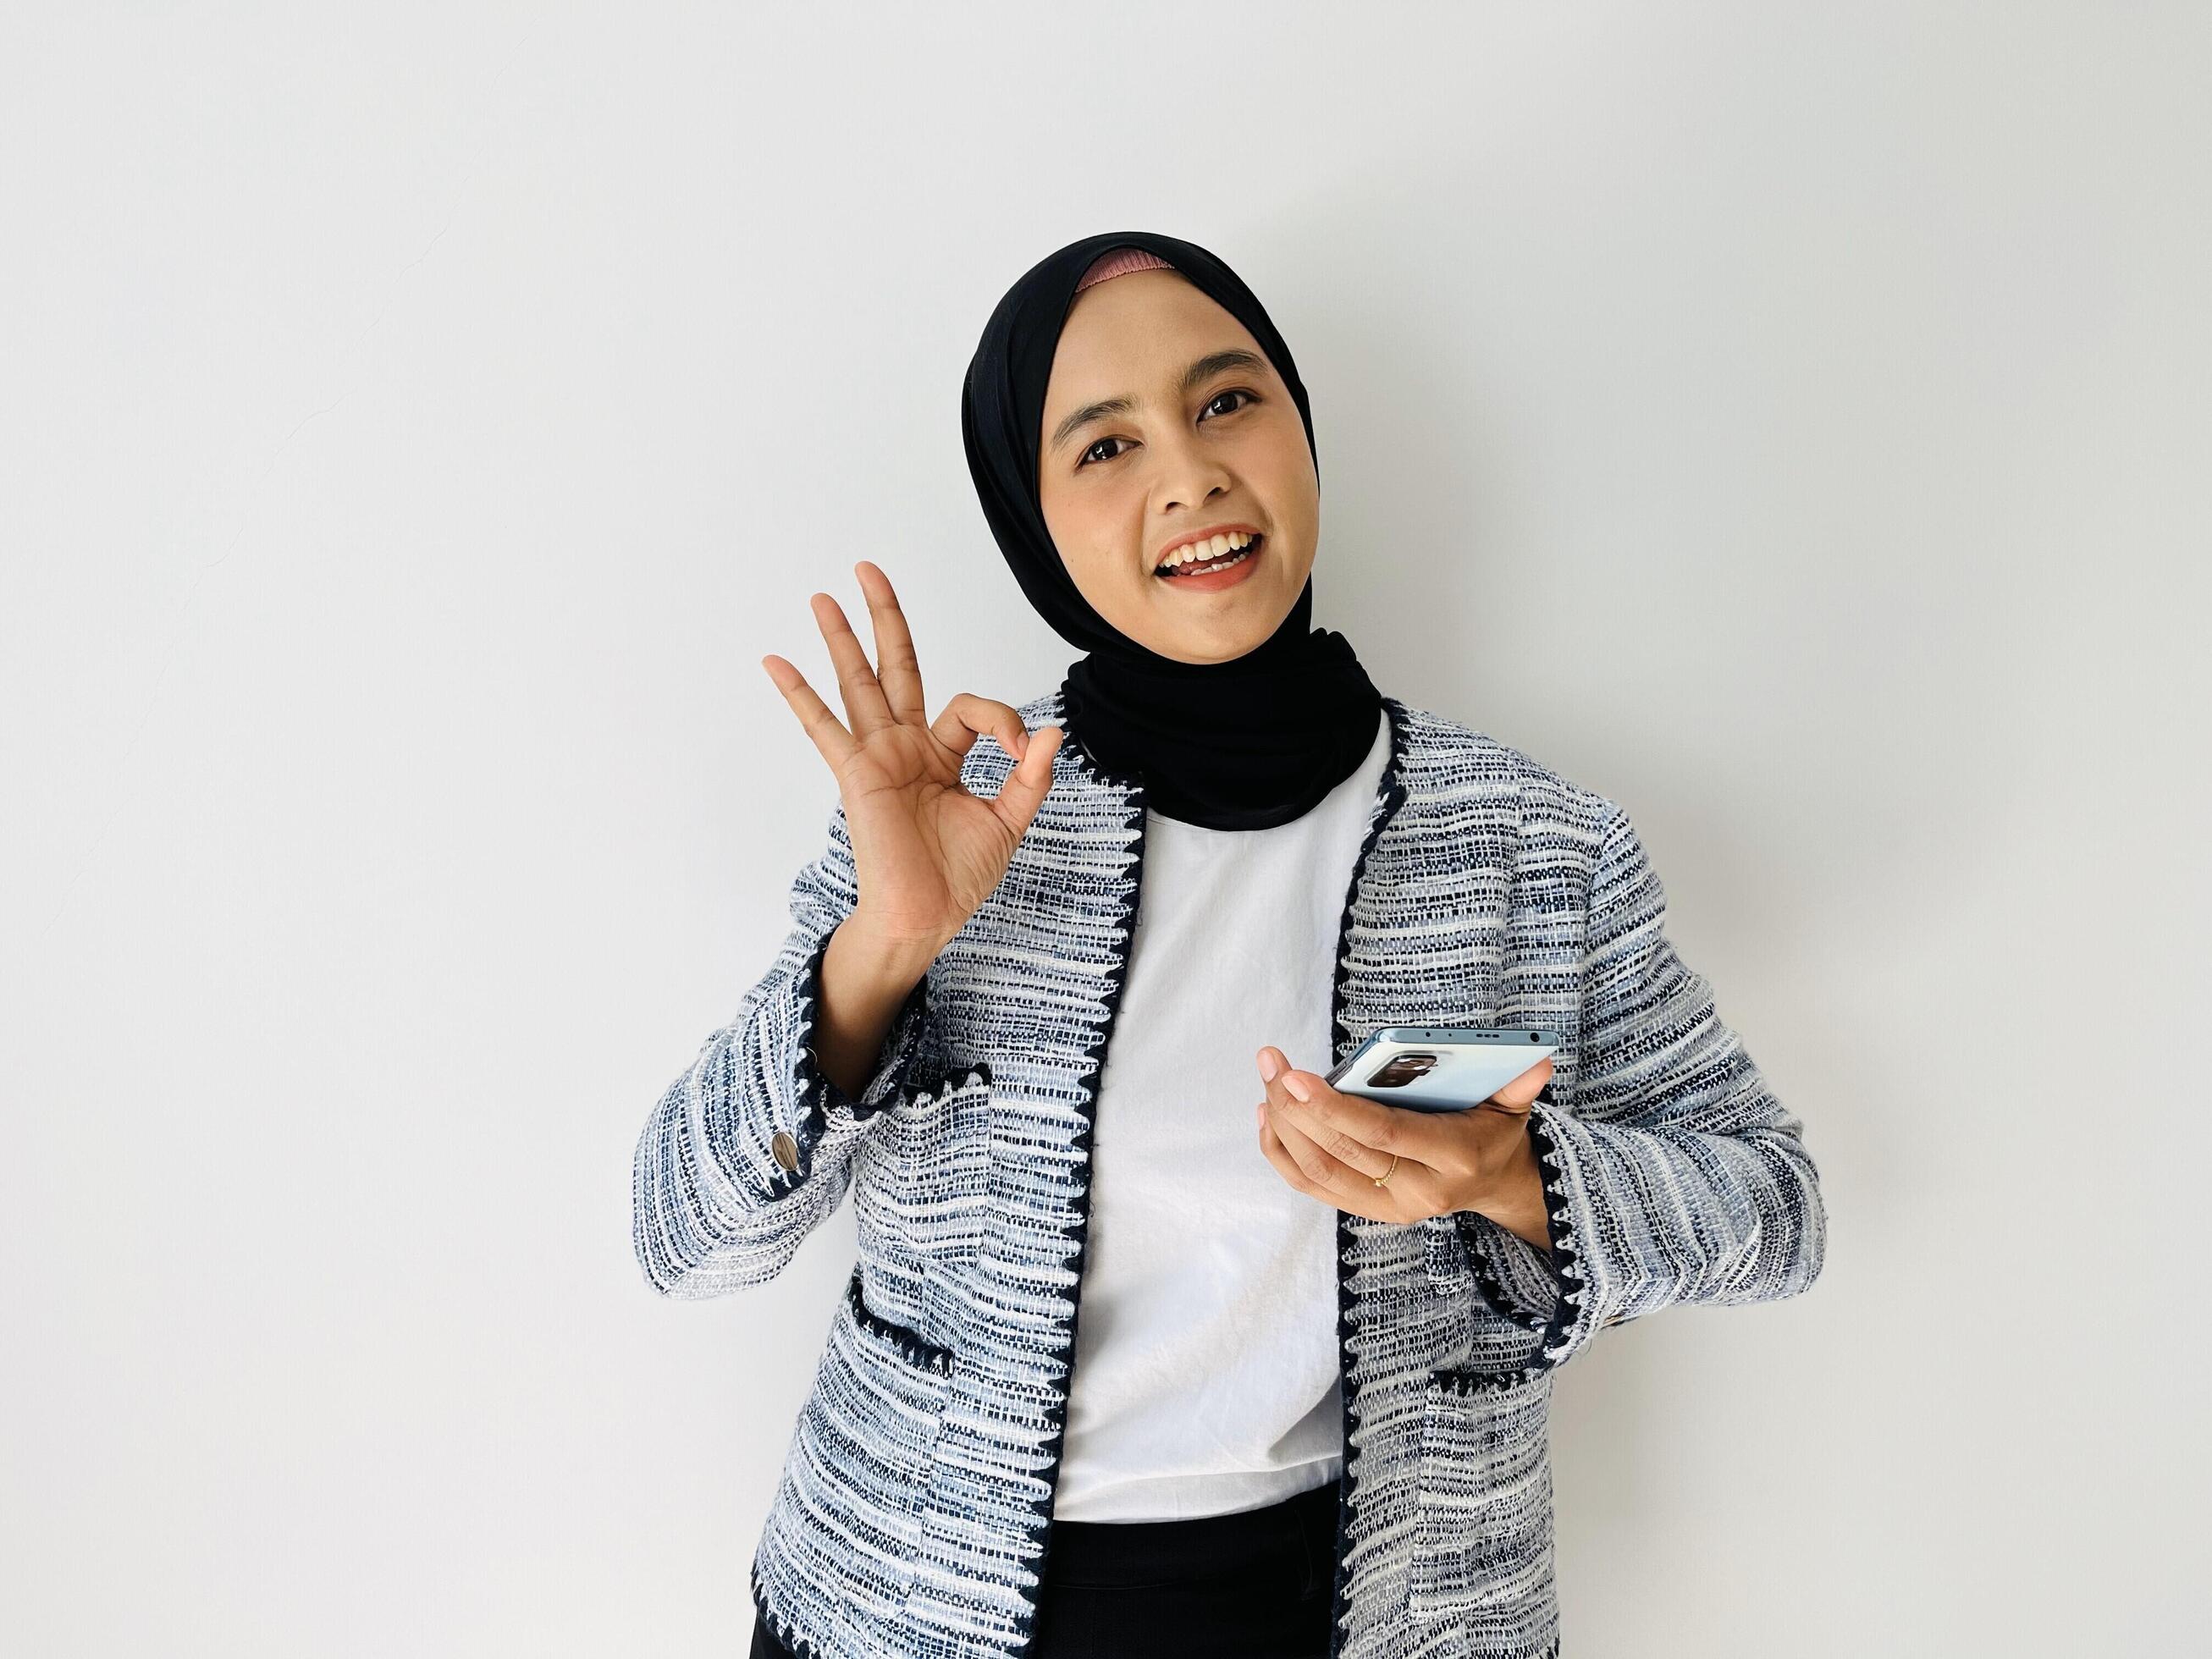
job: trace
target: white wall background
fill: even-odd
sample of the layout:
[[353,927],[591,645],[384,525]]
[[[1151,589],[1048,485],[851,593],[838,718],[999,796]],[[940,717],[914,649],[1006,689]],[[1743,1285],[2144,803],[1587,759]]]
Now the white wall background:
[[853,561],[875,558],[902,588],[939,707],[960,689],[1020,702],[1055,684],[1070,653],[1023,604],[974,505],[956,424],[958,380],[990,305],[1035,258],[1080,234],[1146,226],[1213,246],[1269,303],[1315,398],[1326,508],[1316,617],[1358,642],[1384,689],[1508,739],[1632,810],[1669,887],[1674,936],[1808,1131],[1832,1216],[1827,1271],[1808,1297],[1745,1310],[1684,1310],[1615,1332],[1561,1376],[1554,1426],[1566,1644],[1574,1658],[2185,1652],[2204,1551],[2205,722],[2212,369],[2212,21],[2190,4],[477,8],[11,7],[0,24],[4,758],[0,1640],[20,1654],[580,1656],[744,1650],[746,1565],[854,1241],[845,1209],[772,1286],[700,1305],[653,1299],[629,1254],[629,1154],[652,1102],[768,963],[792,872],[817,849],[835,785],[757,662],[775,650],[833,688],[805,596],[823,588],[862,617]]

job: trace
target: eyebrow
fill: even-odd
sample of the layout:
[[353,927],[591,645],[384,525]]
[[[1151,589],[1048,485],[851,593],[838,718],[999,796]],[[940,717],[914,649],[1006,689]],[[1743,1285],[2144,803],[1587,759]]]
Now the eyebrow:
[[[1231,368],[1263,370],[1267,366],[1263,357],[1243,349],[1231,349],[1206,355],[1194,361],[1182,372],[1177,391],[1186,394],[1207,379]],[[1057,427],[1047,447],[1056,451],[1075,431],[1092,422],[1110,416],[1129,413],[1134,407],[1133,400],[1125,395],[1090,404],[1073,412]]]

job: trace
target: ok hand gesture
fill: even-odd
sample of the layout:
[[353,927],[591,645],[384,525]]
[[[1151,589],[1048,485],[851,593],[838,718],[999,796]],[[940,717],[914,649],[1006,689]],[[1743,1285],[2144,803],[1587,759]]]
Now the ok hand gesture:
[[[835,599],[823,592],[809,596],[812,611],[830,653],[850,726],[840,721],[794,665],[778,655],[762,659],[767,671],[836,779],[854,852],[860,898],[849,925],[872,945],[900,959],[931,961],[996,888],[1049,787],[1060,728],[1028,733],[1018,710],[1006,702],[963,692],[954,695],[933,723],[927,719],[921,675],[912,639],[889,579],[873,562],[861,560],[854,568],[871,611],[878,666],[873,666]],[[961,761],[978,737],[988,731],[1018,763],[993,799],[977,798],[960,782]]]

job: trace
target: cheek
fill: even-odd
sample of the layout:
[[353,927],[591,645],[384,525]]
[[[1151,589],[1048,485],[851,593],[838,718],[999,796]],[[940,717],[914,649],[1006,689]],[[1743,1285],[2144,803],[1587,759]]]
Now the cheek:
[[1240,459],[1240,470],[1267,495],[1269,509],[1286,520],[1312,517],[1317,496],[1317,479],[1303,428],[1293,412],[1287,428],[1279,423],[1254,435],[1256,440]]
[[1109,483],[1084,493],[1068,503],[1064,518],[1066,533],[1063,538],[1055,530],[1055,544],[1071,550],[1072,559],[1100,575],[1129,568],[1141,543],[1143,506],[1141,493],[1117,488]]
[[1281,457],[1280,466],[1281,486],[1286,496],[1297,501],[1304,510],[1310,511],[1318,498],[1318,481],[1312,453],[1300,428],[1293,434],[1293,441]]
[[1100,489],[1065,495],[1047,516],[1048,527],[1070,576],[1093,603],[1118,591],[1127,592],[1139,571],[1142,559],[1142,502],[1128,507],[1121,498],[1125,492]]
[[1040,488],[1039,504],[1049,535],[1072,570],[1089,562],[1097,541],[1097,510],[1094,494],[1057,482]]

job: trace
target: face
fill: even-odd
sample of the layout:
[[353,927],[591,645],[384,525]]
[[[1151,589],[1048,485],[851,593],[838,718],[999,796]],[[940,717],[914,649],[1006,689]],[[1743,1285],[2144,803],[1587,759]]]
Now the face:
[[[1319,523],[1319,484],[1302,421],[1289,391],[1248,330],[1180,275],[1152,269],[1112,278],[1084,291],[1068,313],[1048,380],[1040,437],[1039,495],[1048,529],[1079,591],[1109,623],[1158,654],[1193,664],[1232,660],[1265,642],[1294,605],[1315,562]],[[1240,562],[1217,574],[1171,575],[1163,559],[1200,532],[1256,532]]]

